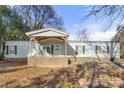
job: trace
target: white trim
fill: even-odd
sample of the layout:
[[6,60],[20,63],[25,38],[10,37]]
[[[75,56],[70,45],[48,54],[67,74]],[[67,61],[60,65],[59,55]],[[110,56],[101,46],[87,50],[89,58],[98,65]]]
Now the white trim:
[[69,33],[58,30],[51,28],[45,28],[47,29],[43,29],[32,31],[25,33],[25,34],[29,36],[35,34],[42,33],[43,32],[52,31],[65,35],[69,36]]

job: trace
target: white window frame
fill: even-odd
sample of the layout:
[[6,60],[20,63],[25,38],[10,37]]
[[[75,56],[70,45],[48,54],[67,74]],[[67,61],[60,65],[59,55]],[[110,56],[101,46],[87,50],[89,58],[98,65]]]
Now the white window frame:
[[[5,55],[18,55],[14,53],[16,52],[14,51],[18,52],[17,51],[16,49],[15,51],[15,46],[17,47],[17,45],[10,45],[5,45],[8,46],[8,54]],[[6,49],[6,51],[7,51],[7,50]]]
[[[75,45],[75,50],[77,54],[75,55],[85,55],[86,51],[86,45],[80,45],[82,44],[78,45]],[[77,50],[76,48],[77,46]],[[84,50],[83,48],[84,46]]]
[[54,44],[54,54],[55,56],[55,51],[56,45],[60,46],[59,47],[59,51],[58,49],[59,53],[60,56],[61,52],[61,46],[62,45],[58,44]]

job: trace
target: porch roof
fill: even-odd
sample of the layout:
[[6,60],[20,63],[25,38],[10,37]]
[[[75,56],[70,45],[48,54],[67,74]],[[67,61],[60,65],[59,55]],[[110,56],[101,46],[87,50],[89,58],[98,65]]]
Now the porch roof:
[[27,36],[32,37],[43,37],[41,38],[48,37],[68,37],[69,35],[69,33],[62,31],[50,28],[46,28],[48,29],[42,29],[34,31],[28,32],[26,34]]

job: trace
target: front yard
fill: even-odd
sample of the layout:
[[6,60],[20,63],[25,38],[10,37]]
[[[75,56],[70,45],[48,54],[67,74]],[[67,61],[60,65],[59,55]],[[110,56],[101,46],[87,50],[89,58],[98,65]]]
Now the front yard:
[[121,68],[114,65],[110,63],[105,63],[89,62],[89,63],[74,65],[70,67],[62,68],[49,68],[31,67],[23,67],[12,70],[6,71],[0,73],[0,87],[43,87],[41,88],[48,87],[52,88],[61,87],[124,87],[124,69]]

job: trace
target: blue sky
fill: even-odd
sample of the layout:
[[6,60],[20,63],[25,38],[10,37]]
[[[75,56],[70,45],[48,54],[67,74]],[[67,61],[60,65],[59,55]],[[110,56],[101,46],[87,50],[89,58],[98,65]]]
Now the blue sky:
[[63,18],[66,30],[66,31],[70,33],[70,38],[73,39],[71,38],[75,37],[75,33],[80,30],[84,28],[88,28],[88,31],[92,34],[90,35],[91,39],[98,40],[102,40],[103,38],[107,40],[109,40],[115,33],[115,28],[112,28],[108,30],[110,31],[103,32],[103,30],[104,30],[107,23],[108,22],[107,19],[102,19],[96,20],[96,18],[95,17],[85,18],[84,17],[88,12],[87,7],[89,6],[85,6],[71,5],[57,5],[53,6],[57,14]]

